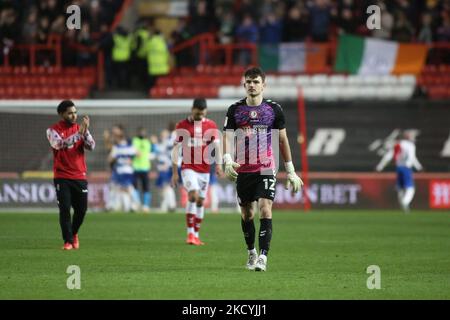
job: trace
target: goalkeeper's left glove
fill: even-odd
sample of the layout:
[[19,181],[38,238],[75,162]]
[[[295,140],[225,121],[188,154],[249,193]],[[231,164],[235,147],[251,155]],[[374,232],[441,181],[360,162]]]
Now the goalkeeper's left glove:
[[289,189],[290,186],[292,186],[292,191],[294,192],[298,192],[303,185],[303,182],[300,177],[298,177],[295,171],[292,161],[290,161],[285,163],[285,167],[287,172],[287,176],[286,189]]

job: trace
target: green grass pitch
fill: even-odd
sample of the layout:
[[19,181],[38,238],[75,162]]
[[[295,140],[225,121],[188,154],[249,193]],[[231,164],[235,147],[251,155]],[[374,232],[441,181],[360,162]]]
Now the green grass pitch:
[[[273,235],[266,273],[247,271],[244,267],[247,255],[238,214],[207,214],[201,230],[202,239],[208,244],[200,247],[185,245],[185,216],[181,214],[88,214],[80,232],[80,251],[63,251],[57,214],[41,213],[0,213],[0,299],[220,299],[297,299],[450,299],[450,212],[413,211],[409,216],[399,211],[313,211],[307,214],[300,212],[274,212]],[[78,265],[81,271],[81,290],[69,290],[65,284],[70,274],[66,273],[68,265]],[[366,284],[369,275],[366,270],[369,265],[379,265],[381,272],[381,289],[368,290]]]

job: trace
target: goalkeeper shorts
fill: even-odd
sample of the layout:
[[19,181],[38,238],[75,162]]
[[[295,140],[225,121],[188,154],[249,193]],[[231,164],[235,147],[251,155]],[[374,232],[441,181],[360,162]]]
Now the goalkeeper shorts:
[[275,197],[275,191],[276,179],[274,175],[263,175],[258,172],[253,173],[239,173],[237,179],[236,186],[237,184],[237,193],[239,205],[244,205],[256,201],[261,198],[269,199],[273,201]]

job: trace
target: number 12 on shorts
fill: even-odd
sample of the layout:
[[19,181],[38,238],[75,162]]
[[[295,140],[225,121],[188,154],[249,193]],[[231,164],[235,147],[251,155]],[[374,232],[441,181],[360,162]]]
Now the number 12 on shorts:
[[275,189],[275,179],[272,179],[267,178],[263,179],[265,186],[266,191],[268,189],[274,191]]

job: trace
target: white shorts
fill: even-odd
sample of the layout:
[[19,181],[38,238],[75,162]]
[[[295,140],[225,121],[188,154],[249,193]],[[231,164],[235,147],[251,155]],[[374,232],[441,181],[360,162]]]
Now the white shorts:
[[200,198],[206,198],[210,177],[210,173],[199,173],[191,169],[182,169],[181,173],[183,185],[187,192],[194,191],[198,191]]

